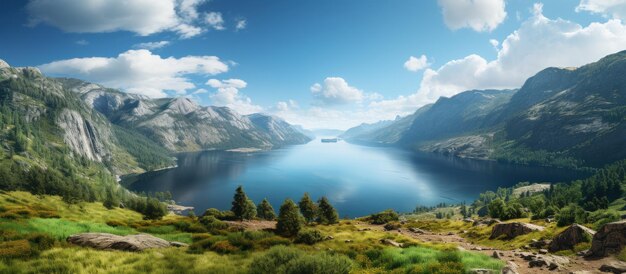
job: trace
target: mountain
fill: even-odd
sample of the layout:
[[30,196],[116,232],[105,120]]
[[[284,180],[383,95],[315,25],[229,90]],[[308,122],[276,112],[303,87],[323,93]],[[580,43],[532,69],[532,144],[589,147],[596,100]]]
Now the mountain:
[[344,133],[344,131],[343,130],[335,129],[331,129],[320,128],[316,129],[312,129],[311,132],[316,136],[338,136]]
[[285,145],[307,143],[310,139],[287,123],[275,117],[260,114],[243,116],[225,107],[209,107],[201,106],[186,98],[151,99],[143,96],[125,93],[98,85],[74,79],[58,79],[45,77],[37,68],[15,68],[0,60],[0,154],[0,190],[27,190],[37,194],[47,194],[60,195],[69,202],[101,200],[112,195],[130,202],[134,197],[116,183],[117,175],[153,170],[174,165],[173,152],[194,150],[244,147],[267,148]]
[[74,79],[59,79],[67,89],[71,90],[80,95],[83,101],[94,109],[108,118],[110,122],[125,128],[129,128],[135,130],[171,151],[177,152],[213,149],[226,149],[242,147],[270,148],[285,145],[302,144],[311,140],[292,126],[280,119],[260,114],[245,116],[239,114],[226,107],[201,106],[192,100],[184,97],[174,98],[151,99],[146,97],[122,92]]
[[606,57],[597,62],[577,68],[547,68],[528,79],[519,90],[475,90],[463,92],[449,98],[442,97],[436,103],[421,108],[405,120],[387,121],[375,126],[353,128],[347,132],[362,132],[348,137],[347,141],[395,145],[415,149],[464,157],[496,160],[526,164],[569,166],[601,166],[626,157],[626,77],[626,50]]

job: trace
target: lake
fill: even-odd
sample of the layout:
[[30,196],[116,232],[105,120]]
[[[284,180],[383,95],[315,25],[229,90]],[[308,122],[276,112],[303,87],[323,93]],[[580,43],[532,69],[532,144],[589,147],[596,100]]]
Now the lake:
[[135,177],[132,183],[125,182],[131,190],[141,192],[170,191],[178,204],[195,207],[196,214],[200,214],[207,208],[229,209],[236,186],[242,185],[247,195],[257,203],[267,197],[276,210],[287,197],[297,202],[306,191],[315,199],[326,195],[343,217],[356,217],[391,208],[401,212],[410,212],[418,205],[432,206],[442,202],[448,203],[473,202],[481,192],[514,185],[519,182],[561,182],[583,177],[584,173],[552,168],[521,166],[443,156],[429,153],[414,153],[394,148],[362,146],[341,141],[336,143],[322,143],[317,139],[305,145],[292,146],[269,151],[250,153],[215,151],[178,154],[178,167],[170,169],[145,173]]

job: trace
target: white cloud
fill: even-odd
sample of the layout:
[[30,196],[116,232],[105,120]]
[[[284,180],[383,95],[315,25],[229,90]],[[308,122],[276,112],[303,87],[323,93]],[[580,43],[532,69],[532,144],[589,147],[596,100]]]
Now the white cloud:
[[497,49],[499,45],[499,41],[495,39],[490,39],[489,42],[495,49]]
[[222,17],[222,14],[218,12],[210,12],[205,15],[205,21],[208,25],[210,27],[216,30],[223,30],[225,29],[224,25],[224,21]]
[[348,84],[343,78],[337,77],[328,77],[324,80],[323,84],[315,83],[310,89],[313,95],[321,104],[328,105],[336,105],[360,102],[364,99],[364,92]]
[[247,20],[243,19],[240,19],[236,21],[236,27],[235,25],[236,30],[241,30],[246,28],[247,24]]
[[208,93],[208,90],[201,88],[199,89],[198,89],[191,94],[197,95],[198,94],[203,94]]
[[395,99],[373,102],[369,105],[374,108],[383,108],[403,114],[413,111],[419,107],[435,101],[442,96],[448,97],[463,91],[473,89],[502,88],[516,88],[521,86],[525,80],[545,68],[554,66],[561,67],[576,67],[593,62],[607,55],[623,50],[626,43],[626,26],[620,20],[611,19],[604,23],[592,23],[585,27],[573,22],[561,19],[548,19],[542,13],[542,5],[538,4],[533,7],[534,15],[522,23],[519,29],[510,34],[500,45],[496,59],[489,61],[478,55],[472,54],[460,59],[452,60],[437,69],[425,69],[418,92],[407,96],[401,96]]
[[207,0],[162,0],[158,1],[148,0],[83,0],[79,1],[69,0],[30,0],[26,8],[29,15],[29,24],[33,26],[44,23],[58,28],[66,32],[89,33],[128,31],[144,36],[165,31],[177,32],[183,39],[195,36],[203,32],[203,28],[199,25],[197,7]]
[[444,21],[449,28],[455,30],[463,28],[470,28],[479,32],[494,30],[497,26],[503,22],[507,14],[505,10],[505,0],[438,0],[438,3],[442,10]]
[[75,43],[78,45],[85,46],[89,44],[89,42],[87,40],[83,39],[79,40],[78,39]]
[[230,108],[241,114],[246,114],[257,113],[263,111],[262,107],[258,105],[254,105],[249,97],[239,93],[239,90],[244,88],[248,85],[245,81],[238,79],[229,79],[225,80],[211,79],[205,84],[218,90],[214,93],[210,94],[209,97],[214,105],[219,106],[225,106]]
[[617,19],[626,19],[626,0],[581,0],[579,4],[576,8],[576,11],[588,11],[594,13],[601,14],[605,16],[610,17]]
[[189,89],[195,88],[194,84],[184,76],[193,74],[204,75],[214,75],[228,71],[228,65],[215,56],[188,56],[180,58],[169,57],[164,59],[148,50],[142,49],[140,50],[129,50],[113,58],[100,57],[78,58],[56,61],[38,66],[42,71],[52,75],[76,77],[89,81],[99,83],[103,85],[153,97],[166,97],[165,91],[171,90],[183,95]]
[[168,41],[159,41],[157,42],[148,42],[136,44],[132,47],[140,49],[146,49],[150,50],[157,49],[164,47],[170,44],[170,42]]
[[426,68],[430,65],[426,56],[422,54],[419,58],[412,56],[410,56],[408,60],[404,63],[404,68],[410,71],[415,72]]

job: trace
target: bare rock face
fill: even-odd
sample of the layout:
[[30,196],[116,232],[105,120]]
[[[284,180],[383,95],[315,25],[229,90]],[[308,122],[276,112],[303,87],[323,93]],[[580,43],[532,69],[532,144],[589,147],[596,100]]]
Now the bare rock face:
[[492,232],[489,239],[495,239],[500,237],[504,235],[509,239],[515,238],[515,237],[526,234],[536,231],[543,231],[544,227],[536,225],[526,223],[516,222],[511,223],[503,223],[497,224],[493,227]]
[[140,251],[151,248],[164,248],[173,246],[177,247],[186,246],[186,244],[175,242],[169,242],[160,238],[158,238],[148,234],[142,234],[123,236],[105,233],[82,233],[69,236],[66,240],[70,243],[81,246],[90,247],[101,250],[111,250],[134,251]]
[[57,119],[57,123],[64,131],[64,141],[72,150],[72,151],[93,161],[102,162],[110,157],[110,152],[105,148],[104,141],[109,138],[104,137],[104,129],[97,129],[91,121],[84,119],[82,115],[76,111],[67,109],[64,109]]
[[585,255],[588,257],[603,257],[612,254],[619,253],[626,245],[626,220],[622,220],[617,222],[609,223],[601,227],[597,233],[594,236],[592,240],[592,245],[587,254]]
[[555,252],[563,250],[573,249],[575,245],[584,242],[589,242],[596,233],[595,231],[586,227],[576,224],[572,224],[571,226],[559,234],[553,239],[548,248],[550,252]]

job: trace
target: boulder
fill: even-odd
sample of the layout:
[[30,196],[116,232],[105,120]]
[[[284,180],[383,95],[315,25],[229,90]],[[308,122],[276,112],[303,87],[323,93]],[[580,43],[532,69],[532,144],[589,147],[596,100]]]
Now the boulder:
[[396,247],[402,247],[402,244],[389,239],[381,239],[380,241],[382,244]]
[[551,242],[547,240],[540,240],[532,239],[530,244],[529,245],[530,247],[538,249],[541,249],[551,244]]
[[105,233],[82,233],[78,234],[72,235],[67,238],[67,242],[81,246],[90,247],[101,250],[111,250],[134,251],[140,251],[151,248],[161,248],[186,246],[186,244],[177,242],[170,242],[153,236],[148,234],[141,234],[122,236]]
[[469,272],[469,273],[474,274],[494,274],[497,273],[493,270],[489,269],[471,269]]
[[616,262],[612,262],[607,264],[602,265],[599,270],[603,272],[616,273],[626,273],[626,263],[617,261]]
[[548,250],[551,252],[555,252],[563,250],[569,250],[573,249],[575,245],[581,243],[590,241],[596,233],[595,231],[586,227],[576,224],[572,224],[572,225],[557,235],[552,241],[549,246]]
[[620,252],[626,245],[626,219],[621,221],[606,224],[599,229],[595,234],[592,239],[592,245],[586,255],[588,257],[602,257]]
[[516,222],[511,223],[501,223],[497,224],[493,227],[492,232],[489,239],[495,239],[501,237],[503,234],[507,239],[511,239],[521,235],[527,234],[536,231],[543,231],[544,227],[536,225],[526,223]]

